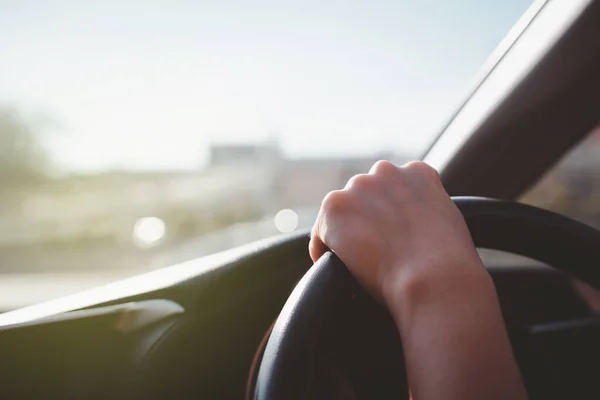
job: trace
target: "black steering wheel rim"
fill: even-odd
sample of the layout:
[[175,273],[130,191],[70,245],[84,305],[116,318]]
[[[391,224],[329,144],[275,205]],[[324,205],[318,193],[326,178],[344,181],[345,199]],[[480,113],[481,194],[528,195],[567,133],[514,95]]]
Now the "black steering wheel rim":
[[[314,387],[315,344],[319,339],[319,332],[336,332],[336,327],[331,325],[332,316],[349,309],[356,297],[366,295],[336,255],[328,252],[308,271],[291,294],[275,324],[262,358],[255,389],[255,400],[298,399],[315,398]],[[586,225],[555,213],[519,203],[484,198],[466,197],[455,197],[453,200],[465,218],[476,247],[505,251],[538,260],[600,289],[600,232]],[[379,319],[389,347],[389,362],[394,363],[394,371],[383,371],[384,387],[378,395],[369,394],[369,398],[400,398],[408,393],[399,338],[390,317],[384,313]],[[371,308],[374,312],[381,312],[381,308],[373,300]]]

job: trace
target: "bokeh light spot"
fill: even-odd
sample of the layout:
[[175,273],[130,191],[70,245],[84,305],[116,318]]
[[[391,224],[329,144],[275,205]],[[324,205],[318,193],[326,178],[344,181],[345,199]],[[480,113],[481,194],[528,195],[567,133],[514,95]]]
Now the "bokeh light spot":
[[133,230],[133,239],[136,245],[140,247],[149,247],[157,245],[164,239],[166,232],[166,225],[162,219],[155,217],[145,217],[139,219],[135,224]]
[[280,232],[285,233],[293,232],[298,226],[299,219],[297,213],[290,209],[282,209],[275,215],[274,222],[276,227]]

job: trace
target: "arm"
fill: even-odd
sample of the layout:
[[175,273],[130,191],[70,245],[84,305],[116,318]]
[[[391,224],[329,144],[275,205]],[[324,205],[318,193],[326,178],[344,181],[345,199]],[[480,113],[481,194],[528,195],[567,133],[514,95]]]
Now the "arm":
[[384,161],[376,163],[368,174],[354,176],[343,190],[330,192],[324,200],[313,230],[309,251],[314,261],[329,247],[336,253],[362,285],[377,299],[387,306],[396,322],[404,348],[410,389],[415,400],[446,399],[525,399],[526,395],[507,336],[494,286],[478,256],[463,218],[445,191],[435,170],[421,162],[410,163],[400,168]]

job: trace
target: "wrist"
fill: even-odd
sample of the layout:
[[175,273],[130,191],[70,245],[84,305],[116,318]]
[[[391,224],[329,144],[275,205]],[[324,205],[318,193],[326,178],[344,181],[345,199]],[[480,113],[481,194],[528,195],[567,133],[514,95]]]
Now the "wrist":
[[418,305],[435,302],[450,303],[454,300],[465,299],[474,299],[473,295],[477,292],[487,292],[495,289],[492,280],[479,258],[478,258],[451,265],[420,265],[412,267],[404,265],[395,270],[400,272],[392,279],[387,279],[382,291],[384,303],[393,314],[411,309]]

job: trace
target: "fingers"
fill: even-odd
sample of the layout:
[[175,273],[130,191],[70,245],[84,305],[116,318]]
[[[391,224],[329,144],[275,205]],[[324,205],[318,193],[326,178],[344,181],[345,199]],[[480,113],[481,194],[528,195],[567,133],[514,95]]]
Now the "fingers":
[[334,220],[339,220],[341,215],[349,210],[349,206],[352,202],[351,198],[348,196],[348,192],[341,190],[337,190],[327,194],[322,202],[319,214],[311,232],[311,238],[309,244],[309,254],[314,263],[329,249],[331,243],[329,243],[330,237],[333,233],[333,227],[329,225],[329,221]]
[[309,254],[313,262],[315,262],[328,250],[327,246],[323,243],[318,235],[312,232],[311,234],[309,245]]
[[395,165],[390,162],[386,160],[380,160],[375,163],[371,168],[368,175],[387,176],[394,175],[399,173],[399,169]]
[[309,250],[309,254],[314,264],[325,252],[327,247],[326,246],[321,239],[319,235],[319,228],[322,217],[322,211],[320,211],[310,233]]
[[381,160],[376,162],[370,170],[369,174],[387,181],[394,180],[398,181],[403,179],[402,178],[427,184],[441,182],[440,177],[437,171],[425,162],[419,161],[412,161],[398,167],[388,161]]
[[406,175],[411,177],[413,181],[414,181],[420,184],[419,186],[426,185],[441,185],[441,179],[439,174],[436,169],[435,169],[426,163],[421,161],[413,161],[403,165],[400,168]]
[[343,190],[338,190],[328,193],[323,200],[319,214],[312,229],[309,245],[309,254],[314,263],[332,246],[329,242],[333,236],[335,227],[331,225],[337,223],[349,213],[352,213],[360,203],[369,198],[377,198],[383,196],[381,181],[388,178],[390,174],[399,173],[398,168],[386,161],[379,161],[374,165],[369,174],[363,174],[357,175],[351,178],[346,185]]
[[316,261],[330,248],[336,251],[335,243],[329,243],[334,240],[336,234],[343,234],[338,228],[342,222],[349,217],[362,213],[369,218],[373,213],[378,214],[373,210],[392,210],[407,198],[420,199],[437,186],[442,187],[437,171],[425,163],[418,161],[409,163],[399,167],[388,161],[377,161],[367,174],[362,174],[352,177],[345,186],[343,190],[337,190],[329,193],[322,202],[319,214],[311,232],[311,239],[309,245],[309,252],[312,260]]

